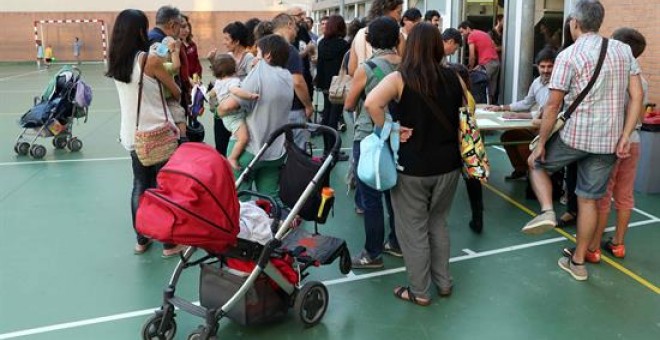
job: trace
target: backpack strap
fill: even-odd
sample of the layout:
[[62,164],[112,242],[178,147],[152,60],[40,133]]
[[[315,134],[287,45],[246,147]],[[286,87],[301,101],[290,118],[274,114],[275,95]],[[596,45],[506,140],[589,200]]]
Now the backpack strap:
[[[378,81],[379,82],[383,80],[385,76],[385,74],[383,70],[375,63],[371,60],[368,60],[363,63],[371,70]],[[361,99],[364,100],[366,99],[366,88],[362,91],[361,95]]]

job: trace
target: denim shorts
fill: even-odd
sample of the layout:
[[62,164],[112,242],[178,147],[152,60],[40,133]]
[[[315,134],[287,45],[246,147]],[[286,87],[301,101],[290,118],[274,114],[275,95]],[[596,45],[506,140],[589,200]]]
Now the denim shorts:
[[587,199],[598,199],[605,195],[609,178],[614,165],[617,159],[616,154],[595,154],[580,150],[578,150],[566,145],[559,136],[559,134],[555,134],[546,144],[546,148],[545,161],[536,160],[535,167],[541,168],[551,173],[555,172],[572,163],[577,162],[578,173],[575,194],[580,197]]

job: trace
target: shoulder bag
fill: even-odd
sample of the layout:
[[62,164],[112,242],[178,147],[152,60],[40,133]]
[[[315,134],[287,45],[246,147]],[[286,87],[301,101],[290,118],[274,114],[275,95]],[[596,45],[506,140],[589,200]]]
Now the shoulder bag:
[[138,159],[143,166],[150,166],[167,161],[177,148],[179,135],[173,124],[169,121],[161,83],[158,82],[165,121],[154,129],[147,131],[139,131],[139,123],[143,85],[143,78],[148,56],[145,53],[139,83],[138,101],[136,123],[136,129],[134,147]]
[[341,67],[338,75],[332,77],[331,83],[328,92],[329,100],[332,104],[339,105],[343,105],[352,83],[352,77],[348,75],[346,69],[343,67]]
[[360,180],[370,187],[376,190],[383,191],[390,189],[396,185],[397,179],[399,140],[400,127],[399,123],[386,120],[380,133],[375,132],[364,138],[360,143],[360,155],[357,167],[357,175]]
[[[489,175],[490,169],[489,161],[486,152],[485,146],[481,137],[474,116],[474,112],[470,112],[466,92],[467,88],[460,76],[456,75],[462,87],[462,101],[463,105],[459,109],[459,126],[458,130],[459,152],[461,156],[462,164],[462,172],[465,177],[476,179],[483,182],[487,181]],[[437,118],[447,129],[451,130],[451,125],[447,118],[443,115],[437,104],[429,98],[422,96]]]
[[[593,86],[599,74],[606,55],[608,43],[608,39],[603,37],[601,47],[600,54],[594,74],[585,88],[581,92],[571,105],[566,111],[559,113],[551,132],[547,139],[548,140],[555,134],[563,128],[566,120],[568,120],[577,107],[583,100]],[[538,134],[529,144],[529,149],[534,150],[539,143],[540,137]]]

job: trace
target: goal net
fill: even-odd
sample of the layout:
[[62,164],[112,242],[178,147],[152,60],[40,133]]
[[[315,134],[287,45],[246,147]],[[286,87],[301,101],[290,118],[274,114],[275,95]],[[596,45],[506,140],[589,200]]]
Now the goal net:
[[[53,58],[52,63],[107,63],[107,42],[106,27],[104,21],[99,19],[68,19],[64,20],[40,20],[34,21],[34,36],[36,48],[39,48],[40,41],[44,51],[44,53],[49,45],[52,50]],[[38,65],[41,60],[37,60]],[[78,37],[78,43],[75,42]]]

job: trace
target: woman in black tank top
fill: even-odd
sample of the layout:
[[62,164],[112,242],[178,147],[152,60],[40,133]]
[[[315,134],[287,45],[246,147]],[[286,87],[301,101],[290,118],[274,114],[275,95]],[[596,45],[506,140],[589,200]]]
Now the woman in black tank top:
[[429,305],[432,297],[433,285],[441,296],[451,295],[452,283],[448,268],[449,258],[449,235],[446,221],[460,175],[461,161],[458,142],[458,109],[462,105],[463,91],[456,74],[442,65],[443,45],[438,28],[425,22],[415,26],[409,35],[399,71],[391,73],[368,94],[365,105],[376,126],[382,126],[385,119],[384,111],[389,102],[397,101],[399,105],[397,117],[402,127],[399,163],[403,168],[399,173],[397,184],[391,191],[392,203],[396,213],[397,236],[403,253],[408,276],[409,287],[395,287],[394,293],[396,297],[421,305]]

